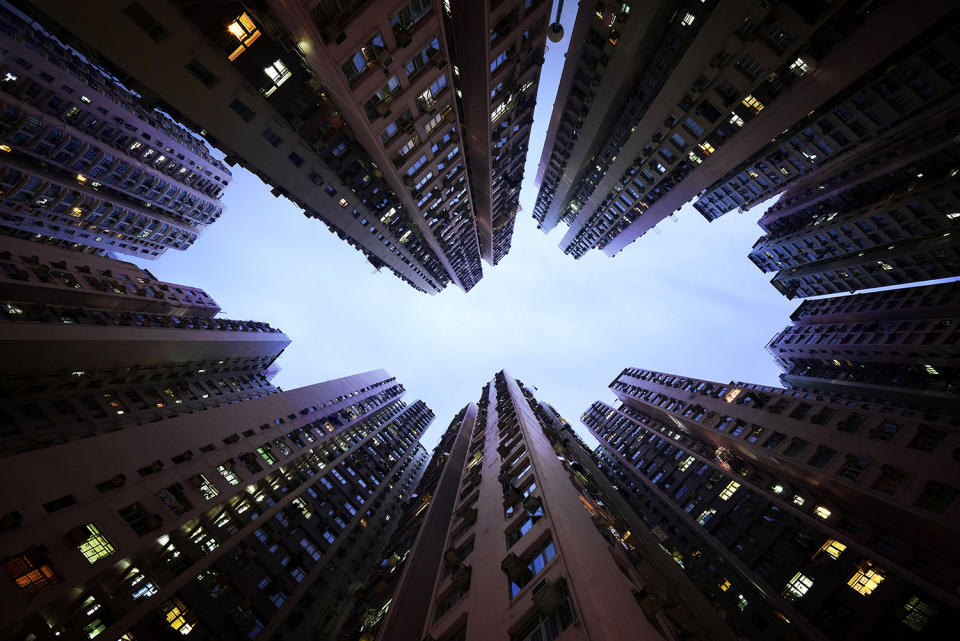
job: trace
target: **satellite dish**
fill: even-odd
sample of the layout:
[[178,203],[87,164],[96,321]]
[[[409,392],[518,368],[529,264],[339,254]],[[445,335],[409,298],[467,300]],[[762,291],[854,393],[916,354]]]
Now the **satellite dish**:
[[553,23],[548,27],[547,34],[550,41],[555,42],[559,42],[563,39],[564,31],[562,24],[558,21]]

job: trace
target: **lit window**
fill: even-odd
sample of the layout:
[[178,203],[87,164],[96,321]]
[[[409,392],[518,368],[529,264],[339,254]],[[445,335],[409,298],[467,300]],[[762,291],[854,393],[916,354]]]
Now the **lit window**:
[[[733,403],[736,398],[741,394],[742,390],[738,388],[734,388],[725,394],[723,398],[728,403]],[[713,149],[711,146],[711,151],[707,154],[712,153]],[[708,144],[707,142],[702,144]]]
[[230,485],[234,486],[239,484],[239,477],[230,469],[223,465],[221,465],[216,468],[224,478]]
[[265,91],[265,96],[269,97],[274,91],[290,78],[292,74],[283,61],[278,59],[271,65],[263,69],[265,73],[271,81],[272,85],[269,89]]
[[845,551],[846,545],[834,539],[828,539],[820,549],[819,552],[823,552],[835,560]]
[[748,603],[747,599],[745,598],[743,594],[738,594],[738,608],[741,612],[747,607]]
[[692,463],[695,460],[693,456],[689,456],[680,463],[678,467],[679,471],[686,471]]
[[720,494],[719,497],[720,499],[725,501],[729,499],[737,490],[740,486],[739,482],[734,481],[730,481],[728,484]]
[[695,16],[687,12],[681,22],[682,26],[689,26],[693,24],[695,20]]
[[939,375],[939,373],[937,369],[933,366],[929,364],[925,364],[924,367],[927,373],[931,374],[932,375]]
[[709,142],[705,141],[699,144],[699,148],[705,153],[703,154],[709,155],[713,153],[715,149]]
[[234,21],[226,29],[240,41],[239,46],[229,55],[229,60],[233,61],[238,57],[255,41],[259,38],[260,32],[248,15],[245,11]]
[[775,485],[771,488],[773,492],[777,494],[781,494],[784,490],[783,486],[779,484],[778,484],[776,485]]
[[348,202],[345,198],[341,198],[338,202],[341,207],[344,208],[348,207]]
[[9,145],[3,144],[1,145],[0,146],[0,151],[8,152],[8,153],[12,151],[12,149]]
[[731,582],[727,579],[723,579],[719,584],[718,582],[718,587],[724,592],[728,590],[731,586]]
[[794,495],[792,500],[794,504],[800,506],[804,505],[805,501],[805,499],[799,495]]
[[936,608],[920,600],[919,597],[914,596],[910,598],[904,606],[905,614],[903,619],[903,623],[912,629],[918,631],[922,631],[937,612]]
[[814,511],[815,515],[820,518],[824,520],[828,519],[831,516],[832,512],[825,507],[821,506],[817,506]]
[[809,65],[801,58],[797,58],[791,65],[789,69],[798,76],[804,75],[809,69]]
[[44,589],[57,582],[57,578],[50,567],[32,554],[28,553],[16,556],[4,562],[3,567],[8,576],[15,581],[19,589],[26,595],[31,595]]
[[742,101],[743,105],[751,109],[756,113],[758,113],[764,109],[764,105],[757,99],[751,95],[747,95]]
[[90,523],[82,527],[85,531],[87,538],[79,544],[78,549],[91,564],[114,553],[115,548],[94,523]]
[[731,118],[729,119],[729,123],[735,126],[739,127],[743,127],[745,123],[741,117],[735,113],[731,113]]
[[786,585],[782,593],[785,597],[794,599],[803,597],[813,585],[813,580],[803,574],[798,572]]
[[884,579],[883,571],[873,568],[869,563],[865,563],[849,580],[848,585],[862,595],[867,596],[873,592]]
[[193,619],[193,615],[187,609],[183,602],[179,599],[175,597],[166,602],[162,608],[163,615],[166,621],[172,629],[186,635],[192,631],[192,625],[187,618]]
[[705,525],[716,512],[716,509],[710,508],[701,513],[697,520],[700,525]]
[[214,484],[202,474],[197,474],[194,479],[198,489],[205,500],[210,500],[218,496],[220,492]]

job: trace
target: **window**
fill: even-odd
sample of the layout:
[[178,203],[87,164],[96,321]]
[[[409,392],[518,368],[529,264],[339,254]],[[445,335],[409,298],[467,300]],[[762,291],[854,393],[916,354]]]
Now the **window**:
[[937,613],[938,609],[931,605],[920,600],[920,598],[915,596],[910,598],[904,606],[905,613],[902,620],[904,624],[916,631],[922,631],[930,621]]
[[533,518],[527,518],[509,530],[506,535],[507,548],[509,549],[527,533],[532,528],[535,521]]
[[754,113],[758,113],[764,109],[764,105],[757,99],[753,95],[748,95],[742,100],[742,104],[747,107],[754,111]]
[[264,68],[264,72],[270,80],[272,84],[263,94],[267,97],[271,96],[275,91],[278,88],[290,78],[292,74],[282,60],[278,59],[268,66]]
[[814,512],[816,516],[824,520],[826,520],[831,516],[832,512],[827,508],[823,506],[816,506]]
[[697,521],[700,525],[705,526],[706,524],[712,517],[716,513],[716,509],[712,508],[703,511],[697,519]]
[[739,482],[734,481],[730,481],[723,491],[719,494],[719,498],[725,501],[732,497],[737,490],[740,486]]
[[230,104],[230,108],[242,118],[246,122],[250,122],[255,116],[255,112],[238,99],[234,99]]
[[846,545],[834,539],[828,539],[823,545],[818,552],[818,554],[823,553],[835,560],[845,551]]
[[492,75],[508,58],[509,50],[505,50],[490,64],[490,71]]
[[789,599],[795,599],[802,598],[809,590],[813,585],[813,580],[803,574],[798,572],[786,585],[782,593],[783,596]]
[[184,67],[206,87],[210,88],[218,82],[218,78],[208,69],[193,57]]
[[14,580],[20,590],[26,595],[32,595],[57,583],[57,578],[51,569],[40,556],[32,551],[28,551],[27,553],[15,556],[3,562],[4,570],[10,578]]
[[272,455],[271,448],[269,444],[265,444],[265,445],[257,449],[257,451],[260,455],[269,465],[274,465],[278,460]]
[[155,42],[160,42],[170,33],[158,22],[137,2],[133,2],[126,7],[123,12],[129,18],[139,27]]
[[681,21],[682,26],[691,26],[695,20],[695,16],[687,12]]
[[168,625],[174,630],[184,635],[188,635],[192,630],[193,625],[196,621],[196,617],[193,613],[189,612],[183,602],[178,597],[173,597],[162,606],[161,611]]
[[455,605],[467,592],[467,588],[461,587],[456,587],[438,600],[436,611],[436,618],[439,619]]
[[266,128],[262,134],[263,138],[267,140],[273,147],[277,147],[282,142],[282,138],[277,134],[270,129],[271,128]]
[[205,500],[210,500],[218,496],[220,492],[215,485],[202,474],[198,474],[193,477],[193,481],[199,491]]
[[291,152],[288,156],[288,160],[297,167],[301,167],[304,163],[304,159],[294,152]]
[[556,555],[556,551],[552,539],[548,539],[537,551],[533,553],[532,557],[524,568],[515,576],[510,578],[511,598],[515,598],[519,593]]
[[90,523],[80,527],[81,535],[87,537],[78,544],[78,549],[91,564],[114,553],[116,549],[95,523]]
[[254,24],[248,14],[244,12],[232,23],[226,29],[239,40],[240,44],[229,56],[229,60],[233,61],[243,53],[252,43],[258,39],[260,35],[260,31]]
[[232,464],[229,468],[225,464],[217,467],[218,471],[231,486],[239,485],[239,478],[232,469]]
[[884,579],[884,575],[883,571],[875,568],[868,562],[862,565],[849,580],[847,584],[856,591],[862,595],[867,596],[873,592]]

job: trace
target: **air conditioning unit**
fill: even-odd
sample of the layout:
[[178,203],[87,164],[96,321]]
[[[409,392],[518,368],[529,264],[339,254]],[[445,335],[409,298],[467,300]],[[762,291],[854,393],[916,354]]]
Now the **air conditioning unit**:
[[526,566],[516,554],[511,552],[503,560],[501,564],[501,569],[508,577],[512,577],[516,576],[525,569]]
[[559,581],[543,581],[532,590],[532,599],[539,610],[545,614],[549,614],[554,612],[563,605],[566,599],[563,588]]

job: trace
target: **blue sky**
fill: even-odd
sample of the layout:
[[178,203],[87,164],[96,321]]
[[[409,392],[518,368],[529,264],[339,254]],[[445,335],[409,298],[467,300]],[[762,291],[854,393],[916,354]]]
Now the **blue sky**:
[[[784,299],[746,256],[762,231],[755,225],[764,205],[744,214],[732,213],[709,224],[689,205],[612,259],[595,250],[576,262],[557,247],[566,229],[561,225],[548,236],[537,230],[531,215],[536,196],[534,177],[563,62],[566,40],[549,48],[542,74],[512,250],[495,269],[484,264],[484,278],[468,295],[452,286],[434,297],[415,291],[385,270],[378,274],[361,255],[283,198],[274,198],[257,177],[237,167],[225,198],[226,213],[186,252],[169,250],[159,260],[143,264],[159,279],[202,287],[223,307],[223,317],[266,321],[286,332],[294,340],[279,361],[282,370],[274,382],[286,390],[366,370],[384,367],[407,387],[409,401],[421,397],[438,415],[422,440],[429,451],[460,407],[478,399],[483,384],[502,368],[538,389],[538,398],[552,404],[585,435],[579,417],[592,401],[614,399],[607,386],[625,366],[635,366],[715,380],[777,384],[778,369],[763,347],[784,326],[797,303]],[[576,4],[564,13],[567,36]]]

